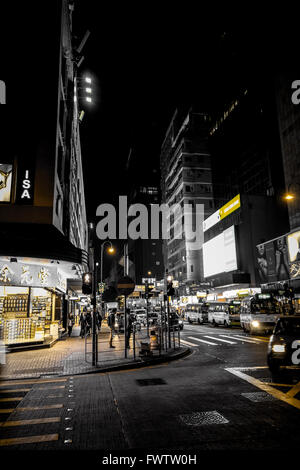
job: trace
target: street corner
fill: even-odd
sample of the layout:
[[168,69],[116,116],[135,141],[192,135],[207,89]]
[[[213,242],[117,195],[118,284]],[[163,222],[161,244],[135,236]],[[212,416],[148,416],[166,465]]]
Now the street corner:
[[272,374],[267,366],[253,366],[251,367],[241,367],[225,368],[226,371],[234,375],[244,381],[256,387],[259,391],[246,393],[241,394],[243,397],[257,403],[279,400],[300,410],[300,368],[292,367],[287,367],[283,369],[276,374]]

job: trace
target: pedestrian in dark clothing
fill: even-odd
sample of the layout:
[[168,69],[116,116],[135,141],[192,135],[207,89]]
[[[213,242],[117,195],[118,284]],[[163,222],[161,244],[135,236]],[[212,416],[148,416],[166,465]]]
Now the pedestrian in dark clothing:
[[129,349],[130,349],[130,339],[133,327],[133,318],[130,313],[130,309],[126,309],[127,317],[127,326],[126,343],[126,348]]
[[98,332],[102,331],[101,330],[102,320],[102,316],[97,309],[96,316],[96,324]]
[[80,334],[81,338],[83,338],[85,334],[86,319],[85,314],[84,312],[80,314],[80,321],[79,319],[81,329],[80,330]]
[[116,347],[112,345],[113,338],[115,333],[115,319],[116,309],[113,309],[111,313],[109,315],[107,319],[107,323],[111,331],[110,332],[110,336],[109,343],[111,348],[115,348]]
[[72,313],[69,317],[68,324],[68,335],[70,338],[72,331],[72,330],[74,323],[74,319]]
[[90,311],[88,311],[86,315],[86,335],[90,335],[91,331],[92,323],[92,316]]

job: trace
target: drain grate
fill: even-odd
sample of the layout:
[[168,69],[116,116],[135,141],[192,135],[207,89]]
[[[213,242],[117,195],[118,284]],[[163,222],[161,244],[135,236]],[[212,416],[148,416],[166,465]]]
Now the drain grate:
[[250,393],[242,393],[241,395],[250,400],[254,402],[277,401],[276,400],[276,398],[269,394],[265,392],[254,392]]
[[185,424],[189,426],[200,426],[207,425],[226,424],[230,422],[222,415],[216,411],[209,411],[207,412],[195,412],[191,414],[184,415],[180,415],[179,417],[181,421]]
[[139,386],[163,385],[166,384],[165,380],[164,380],[160,378],[155,378],[151,379],[137,379],[136,382],[137,382]]

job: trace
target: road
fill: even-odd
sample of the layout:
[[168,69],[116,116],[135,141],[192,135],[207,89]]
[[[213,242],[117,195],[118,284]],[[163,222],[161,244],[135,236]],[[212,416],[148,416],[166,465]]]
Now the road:
[[98,459],[104,455],[133,455],[155,453],[190,454],[223,451],[231,453],[239,451],[251,451],[250,459],[255,451],[295,450],[300,442],[299,426],[300,412],[300,370],[284,370],[279,377],[272,377],[266,366],[267,338],[247,335],[240,329],[185,324],[181,337],[183,343],[191,347],[192,354],[176,362],[142,369],[119,372],[66,377],[54,376],[42,379],[3,381],[0,387],[0,451],[13,451],[17,456],[21,450],[94,451]]

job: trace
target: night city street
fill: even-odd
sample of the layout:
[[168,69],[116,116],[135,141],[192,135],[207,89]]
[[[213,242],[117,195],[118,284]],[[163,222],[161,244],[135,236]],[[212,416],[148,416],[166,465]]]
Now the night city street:
[[141,468],[163,465],[234,468],[298,464],[300,411],[300,122],[299,27],[296,13],[281,5],[272,20],[257,9],[244,5],[231,16],[227,2],[223,10],[213,3],[211,12],[205,11],[203,3],[117,3],[88,0],[3,1],[1,5],[0,138],[0,469],[54,465]]

